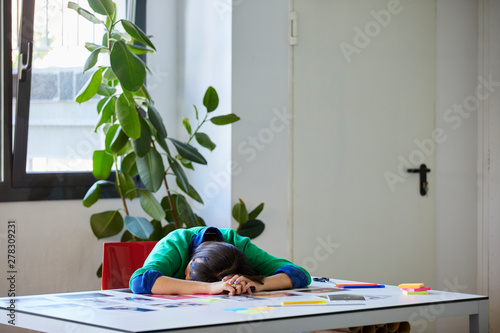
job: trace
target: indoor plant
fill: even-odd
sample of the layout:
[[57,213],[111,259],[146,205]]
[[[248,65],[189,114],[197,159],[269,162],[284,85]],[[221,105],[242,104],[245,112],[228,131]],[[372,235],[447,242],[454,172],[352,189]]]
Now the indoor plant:
[[[182,119],[189,138],[184,142],[169,136],[160,114],[155,108],[154,103],[145,85],[147,66],[137,54],[154,53],[156,49],[150,38],[133,22],[116,18],[116,4],[111,0],[87,0],[95,15],[73,2],[68,2],[68,7],[95,24],[103,25],[105,31],[101,44],[85,43],[90,53],[82,71],[94,70],[92,75],[77,95],[76,102],[83,103],[98,96],[96,131],[103,131],[105,139],[104,149],[93,151],[93,174],[97,180],[88,191],[83,200],[84,206],[89,207],[99,200],[102,186],[114,186],[122,201],[122,208],[93,214],[91,218],[91,228],[98,239],[114,236],[126,229],[122,236],[121,241],[140,240],[159,240],[174,229],[204,225],[204,220],[194,213],[186,196],[203,204],[201,197],[189,182],[184,169],[193,169],[193,164],[207,164],[206,158],[193,146],[193,142],[211,151],[217,147],[206,133],[200,131],[207,122],[220,126],[230,124],[240,119],[234,114],[212,116],[219,103],[217,92],[212,86],[207,89],[203,98],[204,112],[200,113],[195,105],[196,125],[192,127],[189,118]],[[262,209],[263,203],[249,214],[242,200],[233,207],[233,217],[239,222],[238,233],[254,238],[264,230],[264,224],[256,218]],[[127,200],[139,199],[142,208],[151,220],[130,213],[127,204]],[[159,201],[154,195],[164,185],[167,195]],[[96,66],[99,57],[106,57],[104,62],[110,65]],[[169,183],[174,179],[179,191],[173,190]],[[120,25],[124,32],[117,30]]]

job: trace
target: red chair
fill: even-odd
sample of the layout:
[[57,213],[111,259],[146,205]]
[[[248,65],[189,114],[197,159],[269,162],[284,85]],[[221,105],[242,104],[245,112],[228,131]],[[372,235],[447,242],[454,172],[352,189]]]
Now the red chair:
[[157,242],[155,241],[146,241],[142,242],[112,242],[104,243],[103,250],[102,277],[101,290],[128,288],[129,286],[129,279],[135,270],[143,266],[145,260]]

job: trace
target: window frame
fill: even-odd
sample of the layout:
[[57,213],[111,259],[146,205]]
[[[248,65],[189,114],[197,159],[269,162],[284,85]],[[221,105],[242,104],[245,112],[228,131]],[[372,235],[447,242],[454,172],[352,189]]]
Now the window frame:
[[[0,140],[2,144],[0,148],[0,202],[43,200],[83,199],[87,191],[96,180],[91,172],[65,172],[27,173],[26,169],[29,128],[29,117],[31,85],[31,60],[33,40],[33,27],[35,0],[20,0],[19,4],[21,13],[20,18],[19,55],[19,68],[16,82],[13,81],[12,68],[12,49],[11,40],[8,36],[12,36],[11,2],[16,0],[1,0],[1,18],[2,35],[0,75],[2,81],[0,85],[2,109],[0,116]],[[134,8],[136,24],[145,29],[145,16],[146,0],[135,1],[131,0],[129,5]],[[113,186],[103,186],[101,193],[101,198],[115,198],[120,197]],[[13,134],[13,87],[17,83],[17,103],[15,119],[15,130]],[[22,73],[21,63],[25,63],[25,69]],[[110,180],[114,180],[116,174],[112,173]]]

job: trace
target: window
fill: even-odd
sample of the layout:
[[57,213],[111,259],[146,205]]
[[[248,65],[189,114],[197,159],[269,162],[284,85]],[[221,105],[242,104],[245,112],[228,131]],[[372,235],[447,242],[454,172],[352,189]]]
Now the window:
[[[89,54],[85,47],[86,42],[100,43],[104,31],[66,7],[69,0],[0,0],[2,17],[1,74],[2,79],[1,92],[2,107],[0,117],[1,144],[0,201],[14,201],[83,198],[87,190],[95,180],[91,172],[93,150],[101,148],[102,140],[99,133],[94,133],[97,99],[80,105],[73,99],[92,73],[82,73],[82,67]],[[126,12],[136,12],[127,9],[132,0],[116,0],[119,17],[126,17]],[[103,196],[114,196],[114,191],[111,187]],[[144,8],[145,0],[136,2],[138,7]],[[145,12],[139,9],[138,14]]]

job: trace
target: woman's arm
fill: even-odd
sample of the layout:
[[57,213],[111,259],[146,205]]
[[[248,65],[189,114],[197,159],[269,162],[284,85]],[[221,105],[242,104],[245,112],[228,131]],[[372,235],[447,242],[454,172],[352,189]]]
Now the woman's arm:
[[262,286],[261,284],[259,289],[256,285],[256,291],[276,290],[285,289],[289,289],[293,287],[293,284],[291,280],[287,274],[283,273],[279,273],[274,275],[270,276],[264,278],[264,282]]
[[190,280],[183,280],[160,275],[156,280],[151,289],[151,294],[219,294],[226,291],[230,296],[244,292],[241,285],[235,285],[227,281],[222,281],[209,283]]

